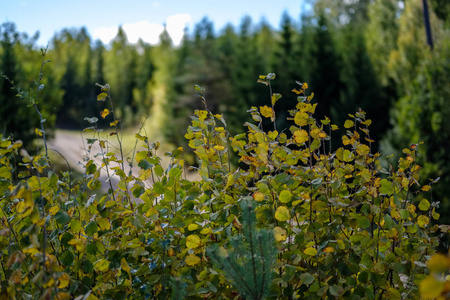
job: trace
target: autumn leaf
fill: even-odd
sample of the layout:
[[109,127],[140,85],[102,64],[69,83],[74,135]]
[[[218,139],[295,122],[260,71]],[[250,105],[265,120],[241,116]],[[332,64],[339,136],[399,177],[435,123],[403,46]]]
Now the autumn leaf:
[[286,230],[278,226],[273,229],[274,237],[277,242],[284,241],[286,240],[287,236]]
[[265,195],[261,192],[258,191],[254,193],[253,194],[252,196],[255,201],[261,201],[265,199]]
[[307,131],[303,130],[298,130],[294,132],[293,137],[296,143],[299,144],[306,143],[304,142],[308,141],[308,135]]
[[309,247],[303,250],[303,252],[307,255],[311,256],[315,256],[318,252],[316,248],[312,247]]
[[294,117],[294,121],[296,125],[300,126],[304,126],[308,124],[309,116],[307,113],[303,112],[297,112]]
[[100,112],[100,114],[103,119],[110,114],[110,112],[106,107],[104,110]]
[[193,249],[198,247],[202,245],[200,238],[196,235],[189,235],[186,240],[186,247],[190,249]]
[[273,109],[267,106],[262,106],[261,108],[260,106],[260,111],[261,115],[262,115],[267,118],[273,118],[274,114],[273,110],[271,110]]
[[284,222],[282,221],[286,221],[290,219],[290,214],[288,208],[285,206],[282,206],[278,207],[275,213],[275,218],[279,221]]
[[190,266],[193,266],[199,264],[201,260],[198,256],[194,254],[189,254],[191,255],[188,255],[185,259],[186,264]]

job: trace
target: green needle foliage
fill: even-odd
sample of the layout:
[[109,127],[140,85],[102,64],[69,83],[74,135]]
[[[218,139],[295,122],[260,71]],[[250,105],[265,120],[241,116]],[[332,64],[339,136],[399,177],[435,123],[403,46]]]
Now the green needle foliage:
[[225,272],[226,277],[232,281],[234,286],[239,292],[243,296],[247,299],[264,299],[268,293],[271,282],[271,270],[276,258],[277,250],[274,243],[273,232],[265,229],[257,229],[255,225],[256,221],[254,209],[251,203],[251,196],[250,199],[244,199],[241,201],[242,217],[243,221],[242,226],[242,232],[230,237],[224,249],[217,244],[213,245],[206,250],[207,255]]

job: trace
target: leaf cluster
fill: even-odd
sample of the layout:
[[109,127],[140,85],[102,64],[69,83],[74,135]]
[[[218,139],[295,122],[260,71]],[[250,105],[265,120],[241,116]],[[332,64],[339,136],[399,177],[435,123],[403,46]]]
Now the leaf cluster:
[[[0,265],[1,299],[7,299],[177,299],[236,299],[240,296],[255,299],[303,298],[388,299],[419,298],[418,282],[427,276],[426,262],[435,251],[438,241],[434,234],[448,229],[432,225],[430,220],[440,218],[436,211],[438,203],[425,199],[434,182],[420,187],[416,145],[406,148],[397,169],[382,167],[379,153],[373,153],[369,127],[371,123],[362,110],[350,115],[343,125],[346,131],[340,147],[333,151],[330,142],[332,133],[339,128],[326,117],[318,122],[314,116],[317,103],[312,103],[313,95],[306,95],[307,84],[298,83],[302,87],[294,90],[298,102],[288,113],[289,130],[276,131],[274,108],[282,96],[271,92],[272,107],[252,107],[249,112],[254,122],[246,122],[246,132],[231,137],[223,116],[209,111],[201,88],[196,89],[206,109],[195,111],[185,136],[198,161],[199,180],[187,180],[187,168],[182,147],[165,154],[168,165],[156,153],[160,143],[151,143],[145,133],[137,132],[134,150],[126,155],[122,148],[119,119],[115,117],[108,85],[102,85],[98,100],[111,105],[111,109],[103,108],[102,117],[112,116],[110,136],[101,136],[97,118],[86,118],[90,125],[85,131],[94,135],[87,142],[86,156],[82,163],[86,173],[81,181],[73,181],[69,173],[57,174],[51,171],[51,162],[46,155],[31,156],[22,151],[22,161],[18,164],[12,159],[22,145],[3,138],[0,143]],[[418,192],[426,195],[417,206],[412,202]],[[273,124],[273,131],[263,130],[265,120]],[[275,74],[259,78],[269,85]],[[240,158],[236,167],[231,162],[232,153]],[[141,170],[136,174],[130,171],[135,163]],[[107,180],[102,183],[101,174],[107,174]],[[108,139],[117,138],[116,145]]]

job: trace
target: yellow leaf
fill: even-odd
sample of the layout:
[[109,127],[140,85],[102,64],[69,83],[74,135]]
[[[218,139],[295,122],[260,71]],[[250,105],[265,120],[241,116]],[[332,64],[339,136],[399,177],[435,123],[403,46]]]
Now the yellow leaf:
[[97,220],[98,226],[99,226],[101,230],[109,230],[111,228],[110,221],[108,219],[104,218],[100,218]]
[[127,262],[125,258],[122,258],[121,261],[121,269],[129,274],[130,274],[130,267]]
[[193,231],[197,229],[199,226],[198,224],[193,223],[189,225],[188,228],[189,231]]
[[200,238],[196,235],[189,235],[186,240],[186,247],[190,249],[193,249],[198,247],[202,245]]
[[190,266],[193,266],[200,263],[201,259],[197,256],[195,254],[192,254],[188,255],[185,259],[186,264]]
[[224,146],[220,145],[215,145],[213,148],[217,151],[222,151],[226,148]]
[[84,252],[85,248],[86,240],[84,239],[73,239],[69,241],[68,244],[73,245],[76,247],[77,251],[82,252]]
[[302,84],[302,89],[306,90],[307,88],[308,90],[308,85],[306,82]]
[[321,133],[320,129],[316,128],[313,128],[311,131],[311,137],[316,138],[314,139],[318,139],[319,137],[320,131]]
[[354,122],[351,120],[346,120],[344,124],[345,129],[346,128],[350,128],[354,126]]
[[101,259],[95,263],[94,266],[95,270],[101,272],[107,271],[109,268],[109,261],[105,259]]
[[327,247],[322,251],[326,253],[331,253],[335,251],[334,248],[333,248],[329,246]]
[[103,93],[98,94],[97,99],[97,101],[105,101],[107,96],[107,93],[105,92],[101,92]]
[[168,251],[168,256],[172,257],[173,255],[174,257],[175,253],[173,249],[174,248],[170,248]]
[[279,206],[281,207],[278,207],[275,213],[275,218],[279,221],[286,221],[290,219],[290,214],[288,208],[284,206]]
[[315,256],[317,253],[318,252],[317,249],[313,248],[314,247],[309,247],[307,248],[303,251],[303,252],[308,255],[313,256]]
[[290,201],[292,197],[292,193],[288,190],[284,190],[280,193],[279,197],[279,201],[283,203],[287,203],[290,202]]
[[434,276],[430,275],[424,279],[420,282],[419,286],[420,294],[423,299],[432,299],[436,298],[441,295],[442,292],[444,288],[445,283],[442,281],[437,280]]
[[357,146],[356,151],[358,154],[363,156],[364,155],[368,155],[370,151],[370,149],[367,145],[361,144]]
[[429,218],[428,217],[424,215],[420,215],[417,220],[417,224],[421,227],[425,227],[429,222]]
[[62,293],[58,293],[56,296],[56,300],[67,300],[71,299],[71,297],[68,293],[64,293],[64,292]]
[[211,228],[205,228],[199,233],[206,235],[210,233],[211,232]]
[[37,128],[35,128],[35,132],[38,136],[42,137],[44,132],[41,130]]
[[267,118],[273,118],[274,114],[273,110],[271,110],[273,109],[267,106],[262,106],[261,108],[260,106],[260,111],[263,116]]
[[22,252],[26,254],[31,254],[29,255],[33,256],[37,253],[39,253],[39,250],[36,248],[32,246],[29,247],[22,250]]
[[67,273],[63,273],[58,279],[59,283],[58,288],[61,289],[62,289],[68,286],[70,281],[69,275]]
[[265,199],[265,195],[261,192],[258,191],[254,193],[253,194],[252,196],[255,201],[263,201]]
[[437,253],[433,255],[427,263],[427,266],[432,273],[442,273],[448,270],[450,270],[450,258],[442,254]]
[[286,240],[287,236],[286,230],[278,226],[273,229],[274,237],[277,242],[284,241]]
[[54,286],[55,282],[53,278],[51,278],[44,284],[43,285],[44,288],[48,288]]
[[53,216],[54,215],[59,211],[59,207],[60,206],[56,205],[52,207],[48,210],[48,213]]
[[294,121],[296,125],[300,126],[304,126],[308,124],[309,116],[307,113],[303,112],[297,112],[294,118]]
[[115,127],[119,121],[120,120],[116,120],[110,123],[110,127]]
[[293,137],[294,139],[297,144],[301,144],[307,141],[308,141],[308,133],[304,130],[298,130],[294,132]]
[[110,112],[106,107],[104,110],[100,112],[100,114],[103,119],[110,114]]
[[431,186],[430,185],[426,185],[422,187],[422,191],[426,191],[425,192],[430,190],[431,188]]

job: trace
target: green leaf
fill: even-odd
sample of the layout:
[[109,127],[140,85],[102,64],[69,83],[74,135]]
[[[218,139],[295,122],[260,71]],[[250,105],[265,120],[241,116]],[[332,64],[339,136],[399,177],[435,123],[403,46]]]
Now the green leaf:
[[335,285],[333,285],[329,287],[330,294],[334,296],[340,296],[343,292],[343,288],[341,286]]
[[283,203],[287,203],[290,202],[290,201],[292,197],[292,193],[288,190],[284,190],[280,193],[279,197],[279,201]]
[[358,228],[359,226],[362,229],[367,228],[369,227],[371,223],[369,219],[365,216],[362,216],[357,219]]
[[315,279],[315,277],[309,273],[304,273],[300,275],[300,279],[302,283],[302,284],[309,285],[313,283]]
[[428,200],[424,199],[419,203],[418,208],[423,211],[427,211],[430,207],[430,204]]
[[60,224],[63,225],[69,222],[70,220],[70,216],[64,211],[59,211],[54,215],[54,219]]
[[71,266],[74,261],[74,256],[70,250],[68,249],[61,254],[60,259],[61,263],[65,266],[67,267]]
[[382,179],[380,182],[380,186],[379,190],[380,194],[391,195],[394,193],[394,188],[393,183],[386,179]]
[[384,216],[385,226],[387,229],[391,229],[391,228],[395,227],[395,223],[393,219],[392,219],[390,215],[386,214]]
[[85,232],[88,236],[92,236],[96,233],[98,232],[98,226],[97,222],[93,221],[92,221],[88,223],[85,228]]

